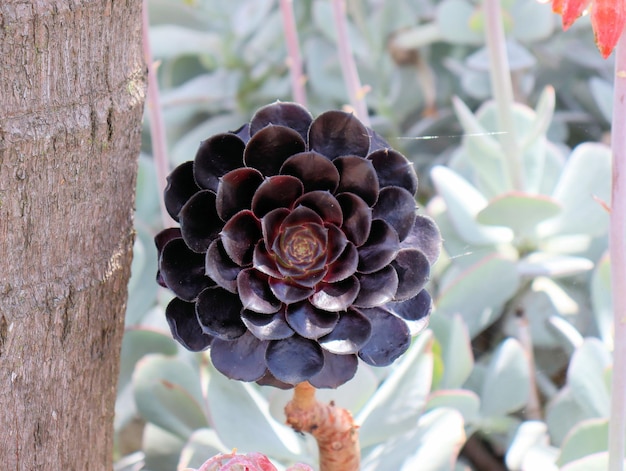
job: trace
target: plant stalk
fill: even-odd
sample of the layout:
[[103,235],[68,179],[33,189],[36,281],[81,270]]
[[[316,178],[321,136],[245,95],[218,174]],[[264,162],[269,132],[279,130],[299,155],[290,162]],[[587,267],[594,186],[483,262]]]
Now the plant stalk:
[[[150,126],[150,132],[153,157],[155,165],[159,194],[162,195],[167,184],[167,176],[169,173],[169,164],[167,154],[167,148],[164,125],[161,107],[156,68],[152,58],[149,36],[148,0],[144,0],[142,11],[142,34],[144,59],[148,72],[148,77],[147,98],[146,103]],[[170,217],[165,207],[164,198],[160,197],[159,200],[160,206],[161,220],[164,228],[173,226],[177,223]]]
[[614,314],[614,339],[611,410],[609,422],[609,471],[623,471],[626,433],[626,33],[623,31],[615,51],[615,70],[611,140],[612,154],[612,181],[609,244],[612,287],[612,298]]
[[515,190],[523,191],[524,187],[523,169],[521,161],[520,148],[517,141],[513,112],[514,98],[511,77],[506,48],[506,41],[502,19],[501,0],[484,0],[486,42],[490,61],[490,76],[493,94],[496,103],[498,120],[501,126],[500,141],[504,155],[503,163],[505,176],[508,180],[508,186]]
[[331,0],[334,20],[337,33],[337,38],[339,54],[339,59],[351,106],[358,119],[367,127],[371,127],[365,98],[367,91],[361,84],[348,35],[348,25],[346,15],[346,7],[345,0]]
[[322,404],[315,399],[315,388],[306,381],[295,386],[293,399],[285,406],[286,421],[293,429],[299,432],[307,432],[313,435],[318,443],[320,471],[358,471],[360,464],[360,452],[357,428],[350,413],[344,409],[335,407],[334,404]]
[[280,0],[280,6],[283,23],[286,44],[288,52],[288,63],[292,86],[292,94],[295,101],[305,107],[307,107],[307,98],[305,86],[306,78],[303,74],[303,64],[300,52],[297,33],[297,29],[293,7],[293,0]]

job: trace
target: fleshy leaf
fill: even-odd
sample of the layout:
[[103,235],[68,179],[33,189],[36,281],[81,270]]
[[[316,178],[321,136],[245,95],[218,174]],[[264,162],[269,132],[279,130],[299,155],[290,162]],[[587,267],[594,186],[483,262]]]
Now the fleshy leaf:
[[253,197],[256,190],[263,181],[263,176],[258,170],[250,168],[238,168],[224,175],[221,179],[218,188],[216,199],[216,204],[217,212],[222,220],[226,221],[241,210],[250,209]]
[[431,176],[438,192],[446,202],[447,214],[457,233],[464,241],[476,245],[486,245],[513,241],[513,231],[508,228],[482,225],[476,221],[476,215],[487,206],[487,200],[478,190],[463,178],[453,171],[444,166],[436,166],[431,171]]
[[595,36],[596,45],[605,59],[611,54],[624,30],[626,23],[626,2],[617,0],[594,0],[591,10],[591,21]]
[[[590,2],[589,0],[566,0],[562,7],[562,19],[563,29],[566,30],[582,15],[585,9],[586,9]],[[598,0],[594,0],[594,7],[595,9],[595,4]]]
[[355,194],[360,197],[370,206],[374,204],[378,198],[379,184],[376,172],[372,163],[368,160],[357,156],[349,155],[338,157],[333,161],[339,172],[340,178],[338,190],[339,193],[347,192]]
[[584,143],[577,146],[572,152],[562,172],[557,186],[554,190],[552,197],[561,204],[562,210],[557,216],[542,223],[537,230],[541,236],[557,234],[586,234],[595,236],[604,234],[608,227],[608,214],[598,203],[595,198],[605,201],[610,201],[611,163],[611,153],[608,146],[597,143]]
[[216,210],[216,194],[209,190],[203,190],[192,196],[182,208],[179,214],[181,233],[183,238],[188,246],[194,251],[200,253],[206,252],[211,242],[219,235],[222,225]]
[[395,257],[399,250],[399,242],[397,233],[388,223],[379,219],[372,221],[370,233],[366,242],[358,249],[359,257],[358,271],[362,273],[370,273],[380,270],[391,262]]
[[362,245],[368,238],[372,221],[372,209],[359,197],[350,193],[336,195],[343,213],[343,221],[342,228],[348,239],[358,247]]
[[426,216],[421,215],[417,215],[414,225],[406,239],[401,242],[401,248],[416,248],[423,252],[432,266],[437,260],[441,251],[442,241],[440,230],[432,219]]
[[206,417],[201,406],[203,402],[198,372],[193,367],[177,358],[158,354],[152,354],[146,356],[138,362],[133,377],[133,387],[135,399],[139,412],[146,420],[179,437],[185,439],[189,437],[193,431],[207,425]]
[[270,289],[277,299],[286,304],[290,304],[302,301],[312,295],[316,290],[312,287],[303,287],[282,279],[269,277],[269,283]]
[[330,192],[326,191],[318,190],[306,193],[295,202],[295,206],[300,205],[307,207],[315,211],[323,219],[326,224],[332,224],[337,226],[341,226],[343,219],[343,214],[338,201]]
[[296,103],[285,103],[277,102],[263,107],[256,111],[250,122],[250,134],[253,135],[262,129],[269,125],[279,125],[294,129],[299,133],[304,140],[307,140],[308,130],[313,118],[307,109]]
[[169,214],[174,220],[178,221],[178,214],[187,201],[196,193],[201,190],[194,181],[193,166],[193,162],[189,161],[182,164],[175,168],[167,178],[167,184],[164,193],[164,201],[166,209]]
[[416,330],[420,331],[428,325],[428,317],[432,309],[432,300],[430,295],[427,290],[423,289],[417,295],[402,302],[392,302],[387,304],[387,308],[403,319],[408,322],[412,335],[416,334]]
[[228,378],[243,381],[256,381],[264,375],[266,370],[265,356],[268,344],[268,342],[259,340],[251,332],[247,332],[235,340],[227,341],[229,340],[215,339],[212,344],[210,351],[211,360],[214,367]]
[[334,283],[346,279],[354,274],[358,265],[358,252],[355,246],[350,242],[349,242],[342,253],[337,260],[332,263],[328,268],[328,272],[324,278],[324,282],[329,283]]
[[412,196],[416,193],[418,185],[418,179],[413,165],[400,153],[392,149],[381,149],[368,155],[367,159],[372,161],[378,177],[380,187],[396,186],[406,189]]
[[193,174],[197,185],[204,189],[208,189],[217,192],[220,178],[227,173],[243,165],[243,156],[245,145],[243,141],[233,133],[225,133],[215,135],[202,142],[194,160],[193,169]]
[[392,186],[381,189],[378,200],[373,208],[373,218],[384,220],[392,226],[397,233],[400,241],[403,241],[409,234],[414,226],[416,215],[416,204],[413,195],[404,189],[399,187]]
[[517,411],[525,405],[529,395],[529,368],[525,353],[522,346],[516,339],[508,338],[495,351],[486,372],[482,387],[481,400],[481,411],[483,415],[498,417]]
[[367,343],[360,349],[358,354],[361,359],[372,366],[388,366],[403,354],[409,348],[411,341],[410,331],[406,323],[386,309],[378,307],[369,309],[360,309],[361,313],[366,316],[372,325],[372,335]]
[[280,174],[294,176],[300,179],[303,183],[305,191],[308,192],[317,190],[335,192],[339,184],[339,173],[336,167],[324,156],[315,152],[303,152],[291,156],[284,162],[280,170]]
[[355,419],[361,426],[359,431],[361,446],[365,448],[371,445],[381,443],[385,444],[391,437],[414,429],[417,421],[422,414],[426,400],[431,390],[433,369],[433,355],[432,351],[433,341],[432,333],[428,330],[417,338],[406,354],[391,370],[389,374],[359,413]]
[[170,241],[165,245],[161,254],[159,266],[160,268],[160,275],[165,284],[169,288],[180,298],[187,301],[193,301],[203,289],[212,285],[213,283],[211,279],[205,276],[204,255],[199,253],[192,252],[185,243],[183,239],[177,238]]
[[212,242],[206,254],[206,262],[205,266],[206,274],[220,286],[225,289],[233,293],[237,293],[237,284],[236,279],[238,274],[241,270],[241,267],[234,263],[225,251],[220,237]]
[[243,310],[241,314],[242,320],[248,329],[253,335],[261,340],[274,340],[283,339],[292,336],[294,332],[285,319],[285,313],[283,308],[281,310],[271,315],[261,314],[248,310]]
[[256,244],[262,237],[260,221],[256,217],[250,210],[243,210],[233,216],[224,226],[221,233],[221,238],[224,249],[231,259],[237,264],[241,266],[250,264],[252,260],[253,251]]
[[244,154],[244,161],[247,166],[260,170],[263,175],[268,176],[277,175],[284,162],[291,156],[304,151],[306,146],[304,141],[297,131],[280,125],[268,125],[254,134],[246,146]]
[[331,333],[319,339],[320,345],[326,350],[332,353],[344,355],[357,353],[360,348],[367,342],[372,334],[372,326],[368,319],[359,312],[353,309],[349,309],[346,311],[339,313],[339,319]]
[[286,314],[286,320],[291,327],[302,337],[310,339],[317,339],[332,332],[337,323],[339,318],[339,314],[318,309],[313,306],[308,302],[299,302],[301,303],[291,304],[287,307]]
[[336,388],[353,378],[356,373],[358,365],[358,359],[356,355],[335,355],[323,349],[324,361],[324,365],[321,371],[309,379],[309,383],[316,388]]
[[296,384],[307,380],[321,371],[324,363],[324,358],[321,347],[316,341],[306,339],[297,335],[295,335],[286,339],[282,340],[271,341],[267,349],[266,356],[267,366],[270,372],[279,380],[289,384]]
[[417,295],[424,287],[429,280],[430,276],[430,265],[428,260],[422,251],[415,249],[401,249],[391,264],[398,276],[398,287],[394,297],[394,301],[403,301]]
[[212,287],[204,290],[198,297],[196,305],[196,311],[198,320],[204,332],[224,340],[232,340],[241,336],[246,332],[246,328],[241,320],[240,315],[242,307],[238,296],[219,287]]
[[313,305],[320,309],[333,312],[342,311],[346,309],[353,303],[357,296],[359,291],[359,284],[356,276],[352,276],[341,281],[334,283],[319,283],[317,292],[311,296],[310,300]]
[[607,417],[610,413],[610,393],[604,381],[604,374],[611,364],[611,357],[604,344],[598,338],[587,338],[581,346],[572,355],[567,372],[567,382],[572,394],[585,412],[591,417]]
[[281,303],[270,290],[267,276],[254,269],[245,269],[239,273],[237,279],[238,293],[244,308],[260,313],[269,314],[277,312],[281,308]]
[[167,307],[165,312],[167,321],[173,337],[187,349],[196,352],[204,350],[209,347],[213,339],[211,335],[206,334],[201,327],[196,317],[195,304],[184,301],[178,298],[174,298],[170,302]]
[[484,224],[498,226],[506,226],[511,228],[517,236],[522,236],[532,234],[539,223],[545,220],[555,216],[560,212],[561,207],[559,203],[548,196],[528,194],[518,192],[501,195],[490,201],[486,207],[477,214],[477,222]]
[[310,150],[316,151],[332,160],[339,156],[346,155],[354,155],[365,157],[369,149],[370,141],[368,132],[364,125],[353,115],[342,111],[333,110],[320,114],[312,123],[309,130],[308,139]]
[[438,313],[450,316],[460,313],[467,325],[472,338],[494,322],[500,314],[501,308],[516,292],[520,283],[520,277],[514,262],[496,254],[493,254],[483,258],[463,271],[441,288],[436,304]]
[[290,208],[297,198],[301,196],[303,192],[303,187],[302,182],[293,176],[283,175],[270,177],[261,184],[254,195],[252,202],[252,209],[258,217],[262,217],[271,211],[278,208]]
[[368,308],[381,306],[386,303],[392,300],[397,290],[398,284],[398,276],[395,270],[391,266],[387,266],[376,272],[369,274],[358,274],[357,277],[359,281],[360,287],[359,293],[353,304],[355,307]]

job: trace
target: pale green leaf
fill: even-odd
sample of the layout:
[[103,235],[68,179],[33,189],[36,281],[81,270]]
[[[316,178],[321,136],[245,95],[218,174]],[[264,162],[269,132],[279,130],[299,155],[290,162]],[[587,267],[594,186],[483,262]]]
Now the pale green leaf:
[[[602,452],[590,455],[570,463],[560,468],[560,471],[606,471],[608,468],[609,457],[608,456],[608,452]],[[625,459],[623,466],[626,467],[626,461]]]
[[546,415],[545,420],[548,425],[552,443],[559,447],[571,429],[580,421],[590,418],[589,414],[583,410],[581,406],[572,394],[571,388],[566,385],[551,399],[546,408]]
[[458,274],[443,287],[435,303],[437,313],[449,316],[460,314],[464,321],[472,338],[494,322],[500,316],[502,307],[517,291],[520,281],[514,262],[498,254],[491,254]]
[[605,233],[608,227],[608,214],[596,199],[606,202],[610,199],[611,165],[611,155],[610,150],[606,145],[595,143],[584,143],[576,147],[570,156],[552,196],[561,203],[563,210],[558,216],[542,223],[538,230],[542,235],[563,234],[578,234],[601,235]]
[[527,357],[522,346],[516,339],[508,338],[494,352],[485,375],[481,395],[481,411],[483,416],[502,416],[516,411],[522,408],[528,400],[530,375]]
[[434,316],[430,325],[436,336],[441,346],[441,354],[443,362],[443,375],[437,385],[438,389],[451,389],[460,388],[469,376],[474,365],[474,361],[470,336],[467,327],[460,315],[455,315],[451,317],[441,316]]
[[592,275],[591,288],[591,297],[593,308],[593,312],[600,336],[609,349],[613,349],[613,318],[612,297],[610,267],[610,260],[607,253],[598,263]]
[[212,424],[220,439],[226,446],[239,449],[243,453],[258,451],[278,459],[295,459],[302,452],[300,443],[294,431],[276,420],[271,416],[267,401],[251,384],[229,379],[212,368],[208,388],[208,405]]
[[556,278],[571,276],[589,271],[593,268],[593,263],[588,258],[555,254],[544,252],[533,252],[519,261],[517,267],[518,272],[521,276],[532,277],[544,276]]
[[195,430],[180,453],[180,458],[176,469],[194,468],[198,468],[211,457],[220,453],[227,453],[231,451],[222,443],[214,430],[206,428]]
[[179,459],[180,454],[186,442],[180,436],[171,433],[151,423],[146,423],[143,433],[143,438],[142,449],[145,454],[145,465],[141,469],[144,471],[171,471],[176,469]]
[[582,408],[592,417],[608,417],[610,409],[610,395],[605,383],[604,374],[611,364],[611,356],[604,344],[598,338],[587,338],[572,356],[567,373],[567,382],[572,394]]
[[448,217],[454,226],[458,236],[470,244],[479,245],[487,245],[511,241],[514,233],[508,228],[482,225],[476,221],[476,215],[487,206],[487,200],[476,188],[453,171],[443,166],[436,166],[431,171],[431,177],[438,193],[442,196],[446,204]]
[[484,43],[484,38],[482,31],[474,29],[472,19],[474,15],[479,14],[479,9],[467,1],[459,0],[445,0],[440,2],[436,12],[436,21],[441,35],[444,40],[451,43],[476,45]]
[[[519,426],[507,451],[505,459],[508,469],[512,471],[520,471],[528,469],[540,469],[543,471],[556,471],[557,469],[555,462],[557,456],[558,450],[554,448],[548,449],[549,437],[547,433],[547,427],[545,423],[540,421],[526,421]],[[532,459],[533,465],[529,467],[529,463]]]
[[566,464],[595,453],[606,451],[608,447],[608,419],[588,419],[577,424],[566,437],[561,447],[561,453],[558,459],[558,464],[562,466]]
[[472,391],[460,389],[454,390],[439,390],[434,392],[430,395],[426,404],[425,410],[428,411],[443,407],[457,410],[463,416],[465,424],[471,424],[477,422],[479,418],[480,408],[480,398]]
[[145,419],[168,432],[186,440],[195,429],[207,426],[206,416],[202,407],[203,401],[200,386],[200,379],[198,373],[193,367],[177,358],[156,354],[150,354],[138,362],[133,377],[134,396],[138,411]]
[[537,224],[545,220],[558,214],[560,210],[560,204],[554,200],[547,196],[530,194],[518,192],[503,194],[496,198],[489,201],[488,205],[477,214],[477,222],[488,225],[501,226],[509,227],[515,232],[516,236],[527,236],[533,234]]
[[360,425],[360,444],[364,447],[388,440],[391,436],[405,432],[414,427],[423,409],[426,399],[431,387],[433,369],[432,344],[433,339],[431,331],[427,330],[420,334],[409,349],[394,367],[392,371],[356,417],[355,422]]
[[215,32],[204,32],[184,27],[171,24],[164,25],[152,26],[150,29],[150,41],[152,53],[154,59],[170,59],[185,55],[195,55],[208,54],[216,56],[221,55],[222,41],[221,36]]
[[438,408],[422,415],[411,430],[396,438],[390,439],[379,445],[367,451],[362,464],[362,471],[387,471],[391,470],[408,471],[448,471],[453,469],[458,454],[466,438],[463,426],[463,417],[454,409]]

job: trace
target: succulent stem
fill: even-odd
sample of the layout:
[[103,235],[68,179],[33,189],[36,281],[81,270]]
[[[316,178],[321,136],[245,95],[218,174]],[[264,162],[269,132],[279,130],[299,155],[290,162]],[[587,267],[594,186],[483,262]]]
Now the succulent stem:
[[[152,149],[156,172],[159,194],[163,194],[165,188],[167,183],[166,178],[169,173],[169,165],[167,155],[167,149],[164,124],[161,109],[160,98],[156,73],[156,67],[153,62],[150,45],[149,34],[148,1],[144,0],[142,10],[142,35],[144,60],[148,69],[147,108],[149,118]],[[159,198],[161,218],[163,227],[168,227],[173,226],[176,222],[168,215],[163,198]]]
[[345,0],[332,0],[333,15],[337,33],[337,40],[339,52],[339,59],[345,84],[347,88],[351,106],[358,119],[367,127],[371,127],[365,98],[367,90],[361,84],[348,35],[348,29]]
[[515,126],[512,110],[514,105],[513,90],[506,49],[506,40],[502,20],[502,12],[500,0],[484,0],[486,42],[490,60],[490,76],[493,93],[497,108],[498,121],[503,128],[497,131],[504,131],[500,136],[500,141],[504,155],[503,163],[506,177],[511,188],[517,190],[524,190],[523,173],[521,161],[520,148],[517,142]]
[[283,23],[286,44],[288,52],[288,64],[290,71],[293,97],[295,101],[305,107],[307,106],[307,98],[305,86],[306,78],[303,74],[303,65],[298,42],[297,29],[293,7],[293,0],[280,0],[280,6]]
[[612,296],[614,315],[614,341],[612,387],[611,412],[609,422],[609,471],[620,471],[624,470],[624,444],[626,436],[626,268],[626,33],[622,32],[616,50],[611,147],[612,145],[612,185],[609,242],[611,266]]
[[287,422],[293,429],[299,432],[308,432],[314,436],[318,444],[319,451],[320,471],[358,471],[360,463],[360,453],[357,428],[350,413],[344,409],[336,407],[333,403],[323,404],[317,401],[315,397],[315,388],[306,381],[295,386],[293,399],[285,407]]

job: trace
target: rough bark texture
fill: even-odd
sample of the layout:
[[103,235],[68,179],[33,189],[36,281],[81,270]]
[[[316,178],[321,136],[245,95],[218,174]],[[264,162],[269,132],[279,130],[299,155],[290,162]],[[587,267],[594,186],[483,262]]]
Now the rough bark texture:
[[286,421],[293,429],[299,432],[307,432],[314,436],[318,444],[319,454],[319,471],[358,471],[360,466],[360,450],[358,438],[358,427],[354,422],[349,411],[337,407],[332,404],[325,404],[318,402],[315,398],[315,388],[306,382],[295,385],[293,399],[285,406]]
[[133,239],[132,214],[144,89],[144,66],[141,51],[141,0],[1,0],[0,5],[0,213],[0,461],[2,470],[97,470],[112,469],[112,428],[120,346]]

